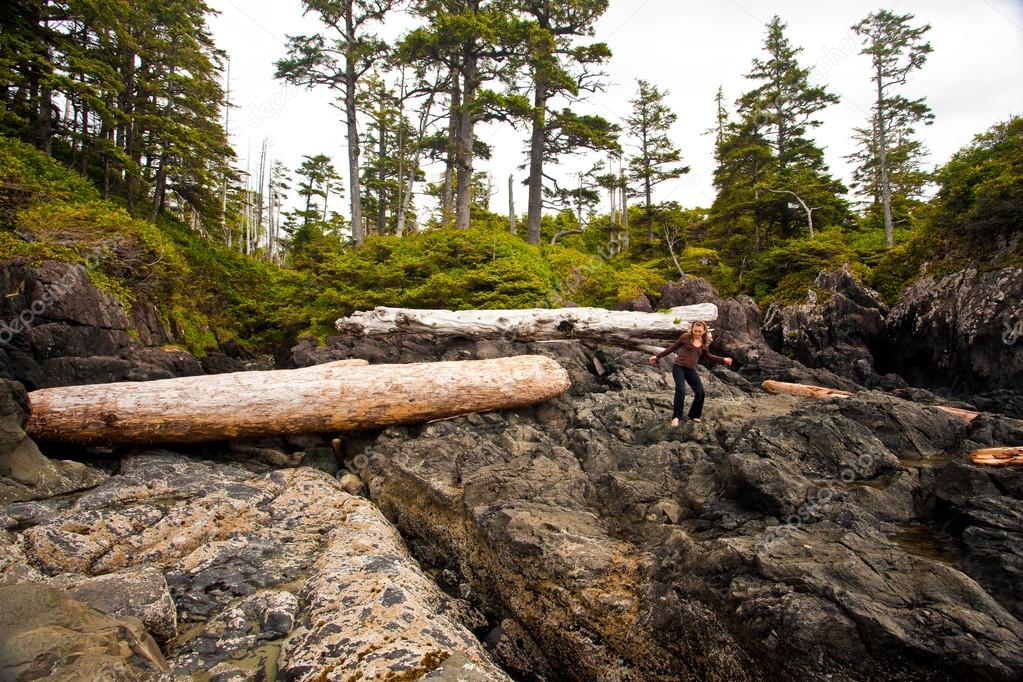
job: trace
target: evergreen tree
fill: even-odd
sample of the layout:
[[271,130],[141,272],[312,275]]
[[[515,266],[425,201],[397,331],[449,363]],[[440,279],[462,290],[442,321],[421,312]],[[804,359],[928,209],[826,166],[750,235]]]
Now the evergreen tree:
[[283,161],[276,160],[272,163],[269,179],[269,230],[268,255],[271,261],[277,261],[281,245],[281,222],[282,208],[287,199],[291,181],[289,172]]
[[515,64],[509,59],[524,39],[526,25],[511,12],[507,2],[499,0],[419,0],[415,10],[429,22],[427,26],[412,31],[402,39],[400,55],[405,63],[425,65],[440,65],[451,74],[450,115],[446,149],[449,160],[449,175],[453,175],[455,224],[460,229],[468,228],[473,197],[473,166],[478,146],[474,132],[477,123],[489,120],[507,120],[509,116],[522,117],[530,110],[528,101],[523,97],[487,88],[491,82],[508,83],[513,79]]
[[219,120],[225,98],[219,82],[223,55],[214,45],[205,19],[212,10],[201,0],[146,0],[97,3],[80,0],[15,0],[0,7],[0,130],[30,142],[94,178],[106,194],[123,193],[130,209],[143,209],[148,198],[147,216],[155,220],[172,193],[178,209],[208,221],[220,219],[222,180],[233,175],[228,165],[233,155]]
[[857,178],[862,192],[873,198],[875,207],[880,206],[884,224],[886,244],[891,247],[894,243],[893,201],[905,200],[918,194],[926,177],[920,171],[919,163],[924,152],[922,145],[913,138],[915,124],[931,124],[933,115],[922,97],[912,101],[894,91],[904,84],[912,72],[922,67],[933,48],[922,37],[931,28],[927,24],[915,28],[910,25],[913,14],[898,15],[884,9],[868,16],[851,28],[862,38],[864,47],[861,53],[871,56],[876,94],[869,128],[856,130],[860,148],[853,158],[858,162]]
[[[809,129],[821,125],[814,116],[829,105],[839,102],[839,98],[824,87],[809,83],[809,70],[800,66],[797,57],[803,49],[792,46],[785,35],[786,25],[775,15],[769,24],[764,46],[767,59],[756,58],[747,78],[759,83],[758,87],[740,97],[737,103],[739,116],[747,127],[754,127],[772,151],[772,171],[763,187],[766,191],[765,200],[772,204],[782,236],[792,235],[793,205],[788,191],[823,208],[834,203],[834,195],[844,193],[846,188],[829,176],[821,148],[808,136]],[[838,216],[829,216],[832,222]]]
[[331,190],[336,188],[336,184],[340,177],[336,172],[330,158],[323,154],[303,156],[303,162],[295,172],[298,177],[297,190],[298,196],[304,200],[304,209],[296,211],[297,217],[301,218],[303,227],[313,222],[325,222],[323,217],[325,205]]
[[[550,0],[528,0],[521,3],[521,10],[529,20],[525,59],[529,69],[533,94],[529,156],[527,240],[539,245],[542,210],[545,160],[555,161],[556,157],[550,155],[552,147],[560,147],[562,154],[588,149],[617,149],[617,141],[608,138],[610,125],[598,117],[578,116],[567,108],[552,116],[549,110],[549,101],[559,94],[575,100],[583,90],[599,88],[596,75],[588,70],[610,59],[610,51],[605,43],[577,44],[575,39],[592,35],[594,22],[607,10],[608,0],[576,0],[569,2]],[[551,140],[556,135],[561,135],[561,140]],[[572,135],[563,134],[571,127]]]
[[632,112],[626,121],[628,135],[634,140],[636,153],[628,159],[629,179],[641,185],[644,199],[649,243],[653,241],[652,191],[655,186],[689,172],[689,166],[681,166],[681,152],[670,139],[669,132],[678,117],[664,102],[667,92],[644,80],[639,79],[637,96],[630,101]]
[[[407,212],[410,208],[411,183],[421,179],[423,174],[419,167],[420,145],[419,135],[403,112],[403,99],[378,76],[374,75],[366,81],[362,97],[363,107],[367,114],[364,139],[367,156],[363,169],[364,202],[367,214],[374,216],[375,232],[379,234],[397,233],[399,214],[404,206]],[[426,128],[424,120],[421,128]]]
[[747,76],[757,86],[737,99],[737,120],[729,121],[720,102],[715,156],[716,160],[715,185],[719,191],[710,213],[710,237],[741,270],[759,256],[764,248],[775,245],[782,239],[797,236],[805,229],[812,234],[815,224],[827,225],[844,224],[849,221],[848,207],[841,195],[846,191],[842,184],[830,176],[821,149],[809,135],[809,131],[820,124],[815,115],[839,99],[824,88],[809,83],[809,70],[800,66],[797,57],[801,49],[791,45],[784,33],[785,25],[775,16],[767,27],[764,58],[756,58]]
[[314,12],[329,32],[327,36],[321,33],[304,36],[289,36],[287,57],[277,61],[276,76],[292,83],[309,87],[324,86],[341,92],[347,136],[351,222],[355,246],[361,244],[365,235],[365,227],[363,222],[360,159],[361,148],[358,132],[357,107],[358,84],[361,78],[388,49],[386,43],[368,31],[368,27],[383,20],[400,0],[302,0],[305,13]]

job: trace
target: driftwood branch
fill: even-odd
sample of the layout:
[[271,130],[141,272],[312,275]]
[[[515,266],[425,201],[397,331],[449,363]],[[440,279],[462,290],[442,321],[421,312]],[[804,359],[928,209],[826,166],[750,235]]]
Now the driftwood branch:
[[[805,384],[789,383],[770,380],[765,380],[761,386],[768,392],[778,394],[784,393],[822,400],[833,398],[843,398],[852,396],[854,393],[842,390]],[[970,421],[979,416],[980,412],[942,405],[929,405],[931,406]]]
[[1015,447],[998,447],[979,449],[972,452],[969,456],[972,463],[983,466],[1003,467],[1012,466],[1023,466],[1023,446],[1017,446]]

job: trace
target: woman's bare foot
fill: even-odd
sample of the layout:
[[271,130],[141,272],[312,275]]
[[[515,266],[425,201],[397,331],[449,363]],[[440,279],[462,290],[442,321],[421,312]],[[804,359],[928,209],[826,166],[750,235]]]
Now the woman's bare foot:
[[691,418],[691,421],[697,423],[701,423],[703,419],[699,418]]
[[673,418],[671,422],[671,427],[675,427],[679,426],[679,419],[677,418]]

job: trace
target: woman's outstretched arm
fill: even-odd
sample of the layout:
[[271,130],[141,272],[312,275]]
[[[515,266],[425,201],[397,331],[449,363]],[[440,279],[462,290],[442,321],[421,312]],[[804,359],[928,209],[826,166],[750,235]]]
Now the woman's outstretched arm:
[[702,347],[701,357],[712,361],[721,363],[730,366],[732,363],[732,357],[727,357],[719,356],[711,353],[706,347]]
[[649,364],[654,364],[661,358],[678,349],[683,344],[683,339],[679,337],[679,339],[659,353],[651,356],[648,360]]

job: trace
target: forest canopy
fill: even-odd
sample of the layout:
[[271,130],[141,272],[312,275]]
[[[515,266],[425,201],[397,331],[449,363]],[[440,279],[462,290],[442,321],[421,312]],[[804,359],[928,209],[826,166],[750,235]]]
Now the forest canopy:
[[[672,132],[689,121],[667,103],[671,84],[636,79],[629,112],[616,121],[600,114],[593,95],[605,88],[611,48],[593,35],[608,0],[418,0],[305,0],[301,5],[318,30],[289,37],[268,77],[292,87],[320,89],[336,97],[339,129],[347,131],[347,159],[310,148],[294,168],[273,157],[265,140],[256,167],[241,168],[227,134],[231,112],[227,55],[217,47],[209,28],[211,8],[199,0],[112,2],[13,0],[0,8],[0,257],[55,258],[88,264],[95,281],[128,304],[140,296],[152,298],[195,351],[232,337],[263,348],[296,331],[327,333],[336,316],[381,304],[428,307],[619,306],[643,296],[655,301],[663,282],[690,276],[707,277],[723,295],[749,293],[761,303],[801,301],[819,269],[847,266],[891,301],[914,278],[973,261],[992,267],[1020,262],[1019,217],[1023,211],[1023,126],[1018,115],[995,124],[937,169],[928,169],[919,129],[935,120],[925,97],[909,98],[904,83],[927,64],[929,26],[912,15],[878,10],[849,28],[872,67],[861,76],[877,93],[866,120],[849,134],[857,145],[848,186],[830,170],[814,133],[840,98],[828,82],[820,82],[780,16],[765,24],[761,49],[744,74],[748,88],[731,101],[720,88],[714,100],[714,197],[710,205],[689,207],[656,199],[655,189],[682,181],[691,164]],[[477,132],[483,123],[504,125],[522,134],[522,164],[498,178],[478,169],[491,150]],[[506,181],[527,188],[528,204],[496,213],[489,204],[496,185]],[[379,37],[380,27],[398,12],[416,19],[412,27],[392,41]],[[570,158],[587,169],[565,176],[556,169]],[[205,292],[190,297],[180,283],[187,276]]]

